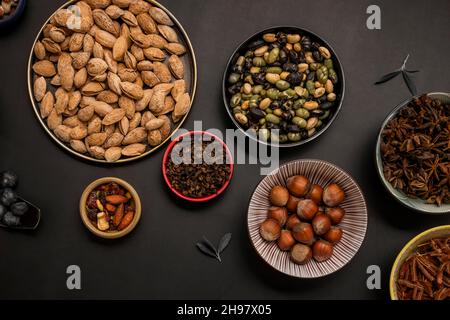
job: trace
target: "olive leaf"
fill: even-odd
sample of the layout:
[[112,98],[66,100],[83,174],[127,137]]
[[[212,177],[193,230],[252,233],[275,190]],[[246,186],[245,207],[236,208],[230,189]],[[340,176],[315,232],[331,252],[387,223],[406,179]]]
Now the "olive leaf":
[[414,96],[417,94],[417,90],[415,85],[409,76],[407,72],[403,71],[402,70],[402,75],[405,82],[411,94]]
[[218,249],[217,250],[219,254],[223,252],[227,247],[229,244],[231,240],[232,234],[230,233],[226,233],[221,239],[218,245]]
[[381,77],[375,84],[376,85],[384,83],[396,77],[400,74],[402,74],[403,79],[408,89],[412,95],[416,95],[417,91],[416,87],[409,74],[411,74],[419,72],[419,70],[407,70],[406,68],[406,64],[408,60],[410,55],[408,54],[405,58],[401,67],[400,68]]
[[400,70],[396,70],[396,71],[389,73],[381,77],[375,84],[380,84],[388,81],[399,75],[399,74],[403,72]]
[[203,239],[199,242],[196,243],[197,248],[203,253],[218,260],[220,262],[222,261],[220,255],[220,253],[224,251],[230,243],[232,235],[231,233],[227,233],[220,239],[217,250],[215,247],[206,237],[207,236],[203,236]]
[[207,255],[212,257],[217,258],[215,251],[211,250],[208,246],[201,242],[197,242],[199,243],[196,243],[197,248],[203,253]]

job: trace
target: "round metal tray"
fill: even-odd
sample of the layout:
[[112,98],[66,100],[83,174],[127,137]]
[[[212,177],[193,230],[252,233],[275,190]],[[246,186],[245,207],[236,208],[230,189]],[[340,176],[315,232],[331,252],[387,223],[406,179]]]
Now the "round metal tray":
[[[35,58],[33,50],[37,41],[41,38],[44,27],[50,20],[56,11],[67,7],[76,3],[78,0],[70,0],[55,11],[44,23],[42,27],[39,31],[33,43],[30,54],[28,64],[28,90],[33,109],[40,123],[49,136],[61,147],[72,154],[84,159],[95,162],[113,164],[128,162],[142,158],[157,150],[171,139],[171,138],[182,125],[188,116],[192,107],[195,98],[197,81],[197,65],[194,50],[187,34],[181,24],[169,10],[159,3],[153,0],[146,0],[155,7],[159,7],[167,13],[174,23],[174,28],[177,32],[181,42],[187,49],[187,51],[181,58],[186,67],[184,80],[186,81],[187,92],[190,94],[191,100],[190,110],[172,129],[171,134],[159,145],[155,147],[149,147],[147,151],[140,155],[134,157],[122,158],[114,162],[108,162],[105,160],[95,158],[87,154],[83,154],[75,151],[63,142],[57,138],[55,134],[50,130],[44,120],[41,118],[39,110],[39,103],[35,100],[33,92],[33,84],[34,76],[32,68]],[[49,89],[54,91],[56,88],[48,83]]]

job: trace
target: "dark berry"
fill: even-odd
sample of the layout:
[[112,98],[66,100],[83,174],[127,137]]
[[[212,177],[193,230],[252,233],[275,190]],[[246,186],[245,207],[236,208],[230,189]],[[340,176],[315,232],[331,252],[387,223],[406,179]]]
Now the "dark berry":
[[9,206],[15,202],[16,202],[17,198],[17,196],[15,192],[10,188],[5,188],[2,193],[0,197],[0,201],[3,205],[8,206]]
[[27,203],[23,202],[17,202],[13,204],[12,204],[10,208],[11,212],[15,215],[17,216],[21,216],[25,214],[28,210],[28,206]]
[[12,212],[8,212],[4,215],[3,220],[4,224],[8,225],[6,226],[14,227],[20,225],[20,218],[12,214]]
[[18,177],[16,173],[12,171],[8,170],[7,171],[3,171],[0,176],[0,186],[3,188],[13,188],[17,186],[18,181]]

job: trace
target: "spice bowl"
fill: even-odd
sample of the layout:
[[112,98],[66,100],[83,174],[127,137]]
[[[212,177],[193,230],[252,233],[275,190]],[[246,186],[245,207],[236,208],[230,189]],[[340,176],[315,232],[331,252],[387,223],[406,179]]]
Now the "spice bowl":
[[[375,161],[378,175],[383,185],[393,198],[394,198],[403,205],[417,212],[433,215],[450,214],[450,203],[443,203],[440,205],[429,203],[422,199],[417,198],[413,198],[407,195],[401,190],[395,188],[386,178],[384,172],[384,168],[382,154],[383,132],[390,121],[394,119],[398,115],[401,110],[418,97],[414,97],[404,101],[394,108],[388,115],[381,126],[376,142],[375,155]],[[450,104],[450,93],[436,92],[425,94],[430,98],[439,100],[443,103]]]
[[[199,203],[209,201],[216,198],[226,190],[232,178],[234,165],[232,154],[228,147],[220,138],[213,134],[206,131],[191,131],[180,135],[171,142],[164,153],[162,164],[162,173],[165,181],[171,192],[179,198],[189,202]],[[204,151],[204,143],[216,143],[223,150],[221,162],[204,162],[206,154]],[[213,178],[217,180],[211,187],[199,185],[199,181],[192,177],[198,175],[193,172],[199,172],[203,170],[207,170],[205,176],[200,179],[206,180],[210,179],[207,175],[211,176],[218,172],[220,173]],[[185,161],[189,155],[189,161],[194,160],[190,157],[198,153],[196,142],[201,141],[202,162],[198,164]],[[183,170],[183,176],[179,176],[179,180],[176,186],[174,181],[177,171],[172,174],[172,170],[176,170],[179,165],[186,166]],[[200,189],[198,197],[191,195],[195,188]],[[180,156],[179,152],[185,150],[190,152]],[[192,170],[192,175],[185,173]],[[176,165],[173,159],[178,159]],[[198,167],[187,168],[192,165]],[[183,186],[185,189],[190,188],[189,190],[182,190]],[[179,145],[182,149],[177,149]],[[185,147],[190,149],[184,149]]]
[[[89,231],[99,237],[107,239],[113,239],[120,238],[130,233],[136,226],[140,220],[142,208],[140,198],[135,189],[127,182],[121,179],[114,177],[104,177],[94,181],[86,187],[81,196],[79,204],[80,215],[83,223]],[[114,185],[119,190],[123,190],[122,195],[129,200],[114,199],[114,202],[110,203],[108,197],[105,198],[96,191],[108,185]],[[95,191],[99,200],[93,201],[100,201],[100,209],[96,210],[98,219],[91,219],[89,216],[90,207],[87,201],[91,201],[91,196]],[[103,231],[99,229],[100,218],[98,214],[103,213],[102,220],[105,218],[111,227]],[[105,194],[116,194],[115,192],[105,191]],[[118,220],[120,207],[121,209],[120,216],[120,220]]]
[[19,19],[23,14],[25,9],[26,4],[27,0],[11,0],[10,2],[14,4],[9,10],[11,10],[9,14],[6,14],[5,11],[2,6],[0,0],[0,30],[9,28],[13,26]]
[[450,225],[444,225],[429,229],[421,233],[410,240],[403,248],[397,256],[391,270],[389,284],[390,296],[392,300],[399,300],[398,290],[397,283],[403,265],[414,253],[418,248],[426,242],[436,238],[445,238],[450,236]]
[[306,29],[294,26],[275,26],[259,31],[240,44],[230,57],[223,75],[222,88],[223,99],[226,111],[233,122],[246,136],[263,144],[281,147],[295,147],[312,141],[325,132],[336,118],[341,109],[345,91],[345,79],[342,65],[336,53],[329,43],[321,37]]
[[[249,238],[258,255],[269,265],[276,270],[290,276],[300,278],[319,278],[338,271],[347,264],[356,255],[364,240],[366,232],[368,219],[366,203],[362,191],[350,175],[335,165],[322,160],[302,159],[285,164],[261,180],[254,190],[249,202],[247,219]],[[331,219],[332,213],[326,211],[329,206],[333,209],[341,209],[345,212],[337,222],[332,221],[333,227],[337,226],[342,231],[337,241],[328,238],[317,230],[313,217],[308,218],[299,214],[301,203],[316,202],[314,215],[322,218],[326,215]],[[305,193],[296,195],[298,201],[294,213],[289,204],[285,205],[290,214],[284,210],[283,218],[279,211],[284,207],[282,203],[274,203],[274,189],[289,189],[289,198],[292,197],[292,187],[290,178],[303,177],[309,181],[304,188]],[[344,195],[336,207],[327,201],[325,195],[333,186],[339,186]],[[297,238],[297,226],[302,228],[304,224],[315,229],[316,237],[311,230],[311,237],[301,239]],[[309,258],[302,261],[296,259],[294,250],[299,246],[304,248],[310,246],[314,247],[309,252]],[[319,204],[313,195],[314,185],[323,187],[323,199],[325,203]],[[267,225],[273,230],[277,229],[278,236],[268,240],[267,233],[275,234],[269,229],[263,229],[263,225],[267,222],[279,222],[276,226]],[[287,243],[283,237],[283,233],[291,234],[300,244],[291,239],[289,247],[283,248]],[[319,251],[325,253],[323,245],[328,245],[333,244],[330,256],[328,248],[327,257],[320,257]],[[290,225],[292,219],[298,219],[294,224]],[[280,222],[281,217],[285,222]]]

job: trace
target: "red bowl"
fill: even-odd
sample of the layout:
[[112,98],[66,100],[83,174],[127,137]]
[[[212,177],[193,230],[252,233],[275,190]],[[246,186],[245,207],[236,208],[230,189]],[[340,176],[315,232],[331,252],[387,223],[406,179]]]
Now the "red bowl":
[[[191,131],[186,133],[179,136],[169,144],[164,154],[162,164],[162,171],[164,179],[166,183],[172,192],[180,198],[190,202],[205,202],[213,199],[219,196],[228,186],[233,174],[233,167],[234,167],[232,155],[227,145],[219,138],[215,135],[208,132],[202,131]],[[204,197],[196,198],[188,197],[184,195],[173,187],[170,182],[166,173],[166,165],[170,154],[174,146],[181,141],[187,136],[192,136],[194,135],[205,135],[213,137],[217,141],[222,144],[222,145],[226,151],[229,162],[230,169],[230,173],[228,179],[220,189],[214,194]]]

